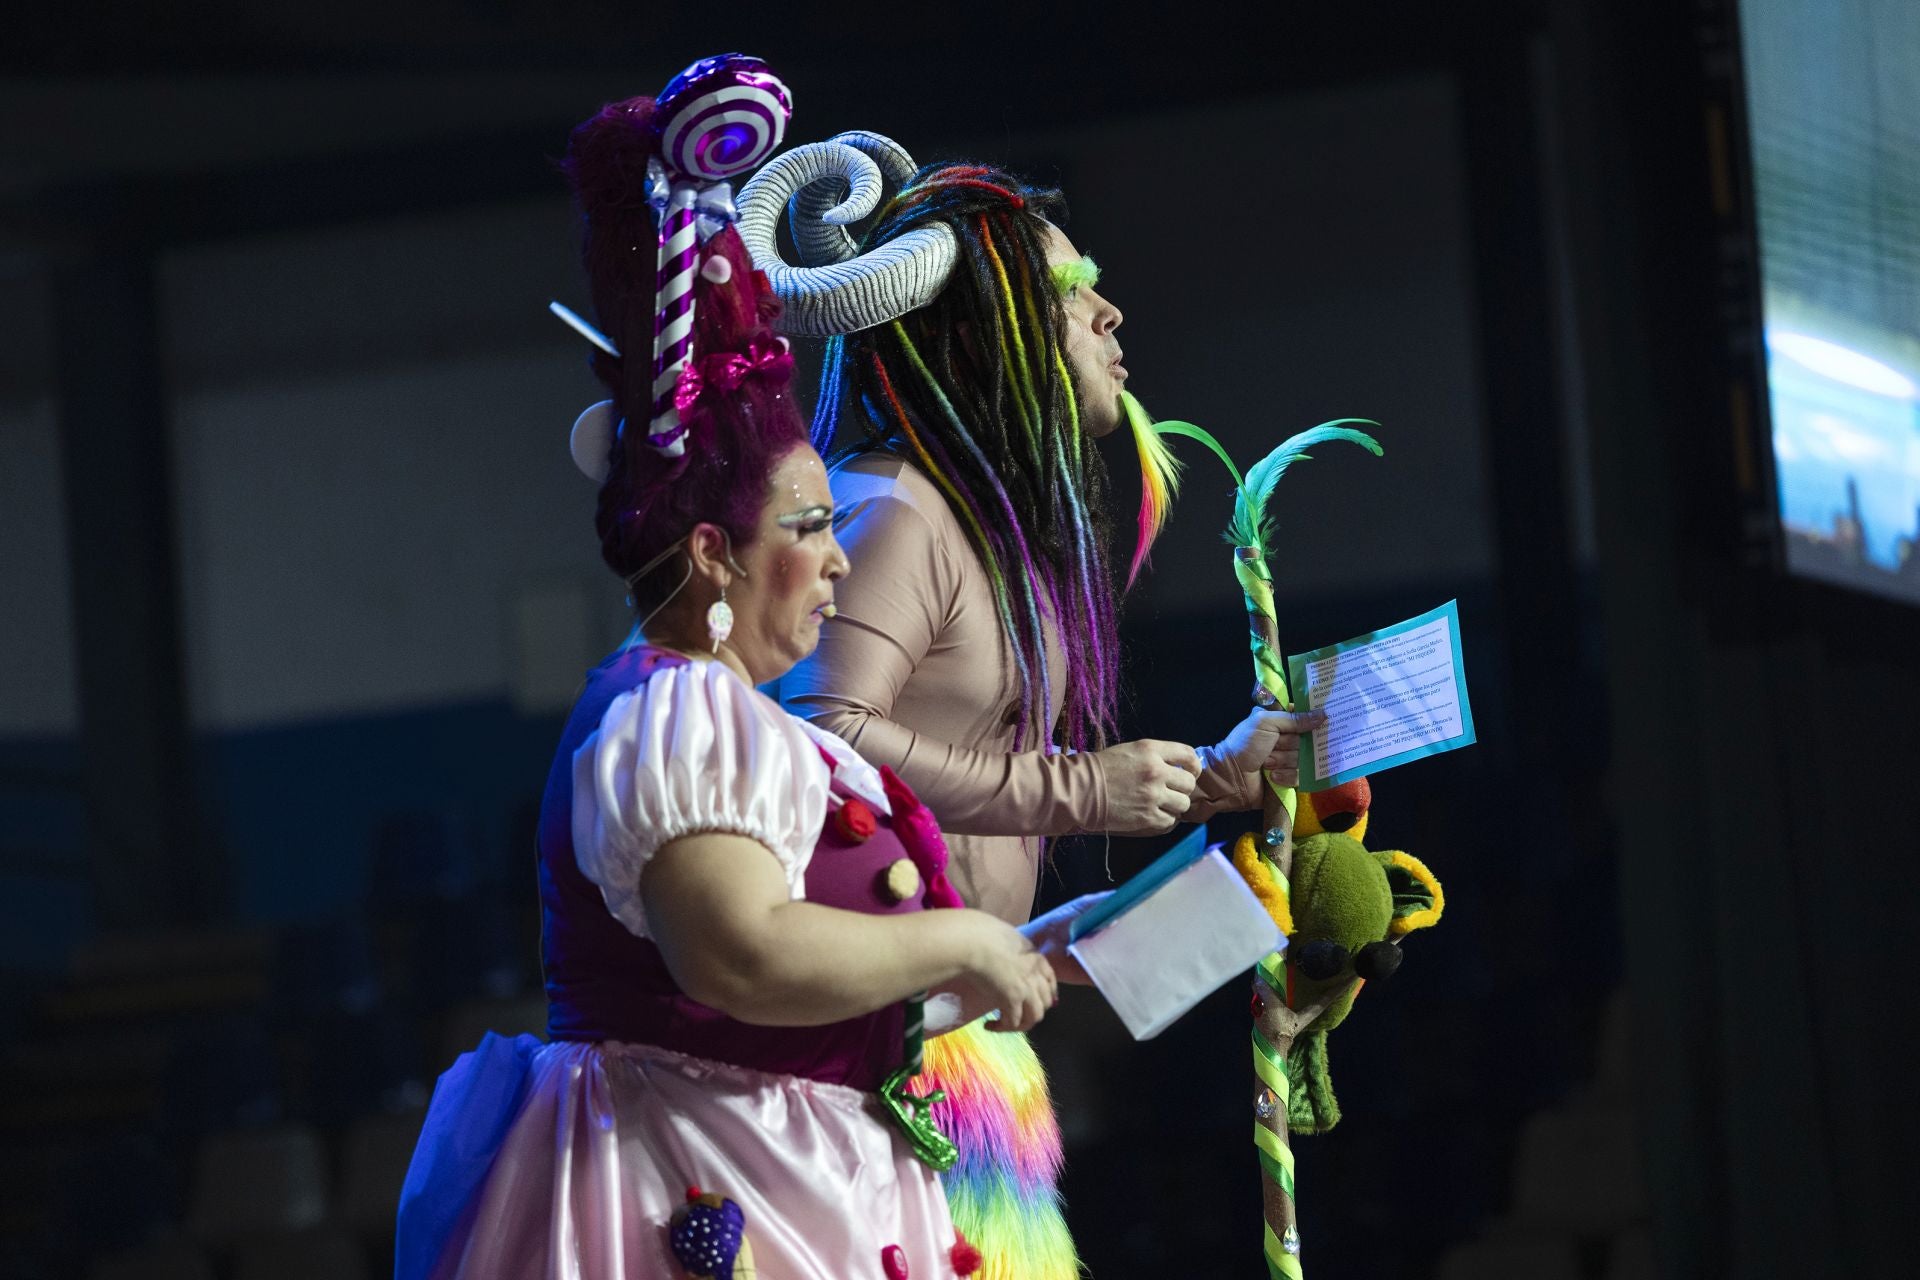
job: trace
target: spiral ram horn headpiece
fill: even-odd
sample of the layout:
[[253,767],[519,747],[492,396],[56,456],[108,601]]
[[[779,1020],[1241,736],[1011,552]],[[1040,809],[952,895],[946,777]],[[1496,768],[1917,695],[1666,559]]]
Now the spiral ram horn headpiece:
[[[879,134],[853,131],[787,151],[763,167],[739,194],[737,231],[759,269],[765,272],[785,308],[777,325],[789,334],[830,335],[856,332],[891,321],[934,300],[946,283],[959,253],[952,229],[938,224],[920,227],[861,254],[847,227],[874,213],[889,183],[896,191],[910,180],[917,166],[902,146]],[[776,229],[783,210],[789,213],[800,265],[781,259]]]

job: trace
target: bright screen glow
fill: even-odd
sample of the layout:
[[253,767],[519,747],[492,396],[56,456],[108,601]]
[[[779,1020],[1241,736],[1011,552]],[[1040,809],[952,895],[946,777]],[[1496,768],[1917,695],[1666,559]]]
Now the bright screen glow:
[[1902,0],[1741,0],[1742,32],[1759,223],[1773,445],[1788,566],[1792,571],[1920,604],[1920,2]]

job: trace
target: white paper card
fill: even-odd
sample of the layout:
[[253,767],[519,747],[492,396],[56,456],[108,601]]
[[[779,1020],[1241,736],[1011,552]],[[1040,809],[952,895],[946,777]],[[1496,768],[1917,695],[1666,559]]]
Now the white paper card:
[[1079,961],[1137,1041],[1152,1038],[1222,984],[1251,970],[1260,959],[1286,945],[1279,928],[1219,851],[1202,856],[1110,922],[1070,944],[1069,951]]

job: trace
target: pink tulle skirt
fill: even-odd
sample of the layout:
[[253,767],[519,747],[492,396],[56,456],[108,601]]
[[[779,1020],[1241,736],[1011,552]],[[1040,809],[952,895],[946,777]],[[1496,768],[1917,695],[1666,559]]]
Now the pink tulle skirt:
[[883,1250],[898,1244],[914,1280],[949,1280],[955,1233],[938,1179],[879,1116],[872,1096],[855,1089],[699,1060],[650,1046],[502,1040],[491,1035],[477,1050],[461,1057],[439,1082],[401,1201],[397,1274],[400,1280],[523,1280],[626,1280],[683,1276],[669,1246],[668,1222],[692,1185],[739,1203],[758,1280],[883,1280]]

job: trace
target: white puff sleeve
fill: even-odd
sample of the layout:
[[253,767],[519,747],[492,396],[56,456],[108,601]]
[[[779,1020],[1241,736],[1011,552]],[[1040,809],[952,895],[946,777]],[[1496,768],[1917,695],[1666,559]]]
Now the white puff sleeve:
[[716,660],[656,670],[642,686],[612,700],[598,728],[573,755],[572,828],[575,856],[582,873],[601,890],[609,911],[634,935],[649,936],[639,888],[644,867],[662,845],[691,834],[725,832],[750,837],[770,849],[784,868],[792,899],[804,898],[804,875],[825,816],[831,782],[828,766],[802,725]]

